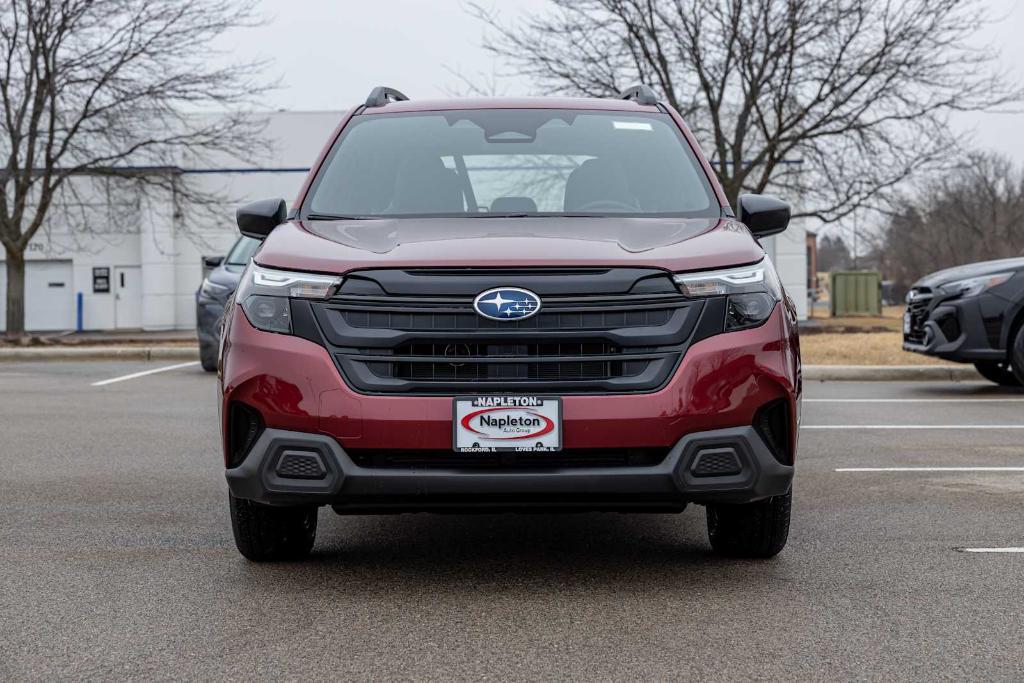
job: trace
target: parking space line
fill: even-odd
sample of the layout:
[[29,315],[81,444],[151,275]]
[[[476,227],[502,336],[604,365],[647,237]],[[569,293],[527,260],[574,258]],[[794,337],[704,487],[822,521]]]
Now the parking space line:
[[1005,547],[1001,548],[958,548],[961,552],[974,553],[1024,553],[1024,547]]
[[801,425],[800,430],[989,430],[1024,429],[1024,424],[1002,425],[994,425]]
[[804,403],[1014,403],[1019,402],[1024,403],[1024,398],[968,398],[944,398],[930,399],[908,398],[854,398],[850,399],[816,398],[803,398]]
[[864,467],[836,468],[834,472],[1024,472],[1024,467],[1010,466],[923,466],[921,467]]
[[199,361],[192,361],[148,370],[129,374],[92,383],[91,386],[98,387],[155,374],[193,366],[199,365]]

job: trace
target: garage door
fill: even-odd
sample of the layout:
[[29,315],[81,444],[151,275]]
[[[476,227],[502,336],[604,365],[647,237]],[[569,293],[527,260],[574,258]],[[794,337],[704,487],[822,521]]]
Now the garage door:
[[[72,261],[29,261],[26,265],[26,330],[31,331],[57,331],[75,329],[75,304],[72,277]],[[0,299],[0,332],[6,328],[6,265],[0,261],[0,291],[3,295]]]

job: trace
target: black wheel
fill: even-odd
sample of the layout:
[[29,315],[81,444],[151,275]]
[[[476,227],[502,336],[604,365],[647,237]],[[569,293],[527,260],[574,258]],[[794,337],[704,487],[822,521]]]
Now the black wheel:
[[790,524],[792,493],[748,504],[726,504],[708,505],[706,511],[709,540],[714,550],[721,554],[734,557],[769,558],[779,553],[786,545]]
[[218,367],[218,348],[214,345],[208,345],[200,344],[200,360],[203,370],[210,372],[216,372]]
[[[984,378],[1001,386],[1016,387],[1022,385],[1021,380],[1015,373],[1009,362],[983,361],[974,363],[975,368]],[[1024,359],[1022,359],[1021,366],[1024,371]]]
[[1024,324],[1021,324],[1016,333],[1015,338],[1010,340],[1009,356],[1011,360],[1010,364],[1013,372],[1020,386],[1024,386]]
[[237,548],[244,557],[255,562],[300,559],[308,555],[314,544],[317,525],[318,507],[287,507],[271,506],[237,498],[229,494],[232,528]]

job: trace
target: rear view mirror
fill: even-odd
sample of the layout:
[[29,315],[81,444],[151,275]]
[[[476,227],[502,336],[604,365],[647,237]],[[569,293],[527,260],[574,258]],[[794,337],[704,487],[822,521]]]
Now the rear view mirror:
[[765,237],[783,232],[788,226],[791,214],[790,206],[785,202],[769,195],[745,194],[739,197],[739,220],[744,223],[753,235],[758,238]]
[[245,236],[262,241],[276,227],[287,220],[287,207],[284,199],[266,199],[250,203],[236,210],[236,220],[240,233]]

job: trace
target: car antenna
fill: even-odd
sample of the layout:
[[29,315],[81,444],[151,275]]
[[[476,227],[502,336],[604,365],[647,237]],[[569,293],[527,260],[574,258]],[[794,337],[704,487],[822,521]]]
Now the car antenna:
[[619,96],[620,99],[636,101],[639,105],[658,105],[658,97],[652,88],[643,84],[638,84],[627,89],[621,92]]
[[409,97],[396,89],[384,86],[378,86],[372,89],[365,102],[365,107],[380,107],[384,106],[390,101],[398,102],[399,101],[408,101]]

